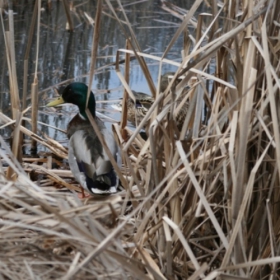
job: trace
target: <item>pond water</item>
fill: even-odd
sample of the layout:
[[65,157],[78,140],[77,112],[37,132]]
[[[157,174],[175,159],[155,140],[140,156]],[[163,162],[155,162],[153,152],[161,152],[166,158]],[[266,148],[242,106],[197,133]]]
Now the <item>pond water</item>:
[[[88,82],[88,74],[90,67],[90,58],[93,35],[93,28],[90,22],[90,18],[95,19],[96,1],[84,1],[76,0],[71,2],[71,14],[74,25],[74,32],[68,32],[65,27],[67,21],[62,1],[42,1],[40,33],[40,40],[38,74],[38,81],[40,94],[39,101],[40,108],[38,121],[64,129],[76,108],[68,106],[57,112],[53,112],[44,106],[55,94],[53,87],[66,80]],[[116,20],[109,16],[111,13],[103,0],[102,28],[100,37],[97,64],[96,69],[102,68],[95,76],[92,89],[96,95],[98,111],[111,117],[118,122],[120,114],[111,109],[110,103],[103,103],[102,100],[116,100],[122,97],[123,89],[115,71],[115,66],[107,66],[115,61],[116,50],[125,46],[125,38]],[[161,8],[161,2],[152,0],[136,2],[121,0],[128,18],[133,28],[142,51],[160,57],[179,26],[181,19],[172,15]],[[14,11],[15,44],[17,72],[20,94],[22,94],[23,80],[23,63],[29,34],[29,30],[35,1],[24,0],[26,1],[14,1],[10,8]],[[2,27],[0,33],[2,70],[0,74],[0,108],[4,114],[10,115],[10,105],[8,69],[5,56],[5,45]],[[131,61],[130,85],[133,90],[149,93],[149,89],[140,67],[136,60]],[[31,84],[34,78],[36,51],[36,32],[33,38],[29,61],[28,92],[27,106],[31,101],[30,96]],[[168,54],[168,58],[179,62],[181,58],[181,52],[183,44],[182,35]],[[40,132],[44,133],[60,141],[66,141],[66,135],[44,125],[39,125]],[[159,66],[158,62],[151,60],[146,60],[154,82],[157,83]],[[183,9],[189,9],[194,1],[190,0],[173,0],[172,3]],[[1,135],[6,139],[10,138],[11,129],[5,128],[0,131]],[[165,64],[162,69],[163,73],[177,70],[174,66]],[[8,30],[8,22],[7,9],[3,14],[5,29]],[[111,1],[112,5],[118,10],[117,1]]]

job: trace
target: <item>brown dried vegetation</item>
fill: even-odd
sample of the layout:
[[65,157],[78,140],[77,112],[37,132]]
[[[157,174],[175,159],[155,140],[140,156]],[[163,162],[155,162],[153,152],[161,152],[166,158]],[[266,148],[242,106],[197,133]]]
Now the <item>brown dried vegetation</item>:
[[[115,123],[112,127],[122,152],[123,160],[122,170],[118,170],[124,189],[117,195],[80,201],[75,194],[61,190],[78,188],[69,181],[71,177],[69,170],[51,169],[52,162],[61,163],[52,156],[40,160],[45,162],[44,168],[35,161],[24,159],[22,167],[17,160],[19,156],[18,145],[14,145],[12,153],[1,138],[1,146],[7,149],[5,153],[0,148],[0,155],[9,167],[0,167],[0,236],[1,246],[0,276],[4,279],[215,279],[278,279],[280,219],[279,196],[280,165],[279,102],[279,60],[280,2],[264,0],[256,1],[243,1],[231,0],[221,4],[214,0],[204,2],[212,7],[212,14],[197,15],[197,9],[204,0],[196,0],[188,12],[167,3],[162,3],[163,8],[182,18],[182,22],[162,57],[152,56],[141,52],[134,34],[119,0],[120,11],[124,12],[120,20],[109,0],[103,1],[118,22],[121,30],[127,33],[127,49],[120,49],[116,55],[116,70],[125,89],[121,125]],[[126,96],[134,97],[128,85],[129,61],[130,54],[136,56],[156,101],[133,133],[126,126]],[[0,113],[0,120],[7,125],[15,124],[14,143],[20,141],[20,131],[49,148],[56,158],[65,158],[68,152],[52,139],[43,139],[20,125],[22,115],[14,113],[12,120]],[[154,85],[145,62],[146,57],[159,61],[159,77],[163,62],[177,65],[178,69],[165,91],[160,93],[160,85]],[[182,33],[185,39],[181,64],[165,58],[173,44]],[[101,12],[100,0],[95,25],[90,78],[94,72]],[[176,116],[187,100],[189,109],[181,130],[176,126]],[[122,75],[118,63],[121,52],[126,54],[126,71]],[[139,136],[139,130],[149,121],[147,142]],[[18,101],[16,87],[11,90],[13,107],[16,113]],[[195,38],[187,32],[187,27],[191,23],[196,29]],[[26,172],[37,177],[37,185],[26,176]],[[13,64],[11,60],[11,82],[17,78],[12,75]],[[184,77],[178,84],[177,77]],[[208,71],[214,65],[215,72]],[[54,184],[64,189],[53,188]],[[39,181],[40,174],[45,174]],[[188,84],[189,90],[184,90]]]

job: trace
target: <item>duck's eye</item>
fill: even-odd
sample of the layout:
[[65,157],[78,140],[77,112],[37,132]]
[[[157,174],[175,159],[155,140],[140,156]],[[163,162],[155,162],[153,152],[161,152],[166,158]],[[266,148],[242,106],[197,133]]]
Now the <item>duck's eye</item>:
[[137,100],[136,99],[135,106],[137,108],[141,108],[142,106],[141,102]]

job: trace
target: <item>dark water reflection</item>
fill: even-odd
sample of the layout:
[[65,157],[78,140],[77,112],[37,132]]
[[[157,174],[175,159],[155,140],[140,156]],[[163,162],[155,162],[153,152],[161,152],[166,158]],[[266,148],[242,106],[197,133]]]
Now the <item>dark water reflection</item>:
[[[39,62],[38,69],[38,79],[40,94],[39,102],[42,106],[39,113],[39,121],[65,129],[71,115],[67,113],[68,109],[75,110],[72,106],[66,107],[61,111],[63,115],[51,114],[44,106],[54,93],[50,87],[68,79],[72,79],[87,83],[90,66],[90,54],[93,37],[93,29],[86,17],[85,13],[94,19],[96,5],[96,1],[82,1],[76,0],[72,2],[74,8],[72,15],[75,29],[73,33],[65,31],[66,17],[62,1],[51,1],[51,7],[47,5],[46,1],[42,1]],[[181,21],[160,8],[160,1],[149,0],[138,4],[128,0],[122,2],[143,52],[161,56]],[[35,1],[24,0],[26,1],[14,1],[12,7],[14,14],[17,71],[20,91],[22,95],[23,79],[23,59],[25,54],[31,20]],[[115,61],[116,50],[125,46],[125,39],[115,19],[103,14],[102,27],[99,45],[97,68],[107,65]],[[92,88],[98,101],[111,99],[116,100],[122,96],[122,88],[113,66],[100,70],[95,77]],[[0,75],[0,108],[5,114],[10,115],[9,83],[8,70],[5,55],[5,46],[2,28],[1,28],[0,41],[2,68]],[[141,70],[137,62],[132,60],[131,65],[130,87],[135,90],[149,93],[149,89]],[[29,62],[28,95],[27,105],[30,105],[30,89],[34,76],[36,49],[36,33],[32,45]],[[183,40],[181,37],[171,50],[168,56],[170,59],[180,61]],[[41,131],[59,140],[65,139],[65,135],[45,126],[39,126]],[[152,77],[156,84],[159,66],[156,61],[147,60]],[[120,114],[112,112],[109,105],[101,103],[98,105],[99,111],[106,110],[105,113],[118,121]],[[194,1],[188,0],[174,0],[173,3],[184,9],[189,9]],[[173,65],[163,65],[163,72],[177,70]],[[10,133],[10,129],[2,129],[1,135],[8,139]],[[8,29],[8,17],[4,13],[4,22],[6,30]],[[105,13],[111,14],[103,1],[103,9]],[[117,7],[117,3],[112,1],[113,6]]]

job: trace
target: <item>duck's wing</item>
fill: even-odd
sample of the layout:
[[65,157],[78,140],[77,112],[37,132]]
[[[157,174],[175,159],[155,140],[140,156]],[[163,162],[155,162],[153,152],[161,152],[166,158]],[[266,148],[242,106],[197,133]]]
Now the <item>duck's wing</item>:
[[[115,173],[112,167],[111,163],[100,142],[93,130],[90,126],[86,129],[78,130],[71,136],[69,143],[69,163],[76,180],[87,190],[91,191],[93,193],[109,193],[116,192],[116,189],[118,181]],[[113,136],[110,137],[110,133],[106,133],[109,135],[104,135],[104,138],[110,151],[116,158],[116,144],[114,141]],[[101,127],[101,132],[104,134],[105,127]],[[113,139],[113,143],[109,142]]]
[[[79,167],[77,161],[74,151],[74,149],[72,145],[71,146],[69,141],[68,154],[68,160],[71,171],[73,175],[77,182],[79,182],[82,187],[86,190],[87,190],[86,179],[84,172],[81,172]],[[71,142],[71,139],[70,140]]]
[[141,104],[141,106],[146,107],[148,109],[150,108],[154,101],[154,99],[151,95],[145,94],[147,93],[137,92],[133,91],[134,97],[135,95],[136,103],[136,108],[137,106],[137,105]]

